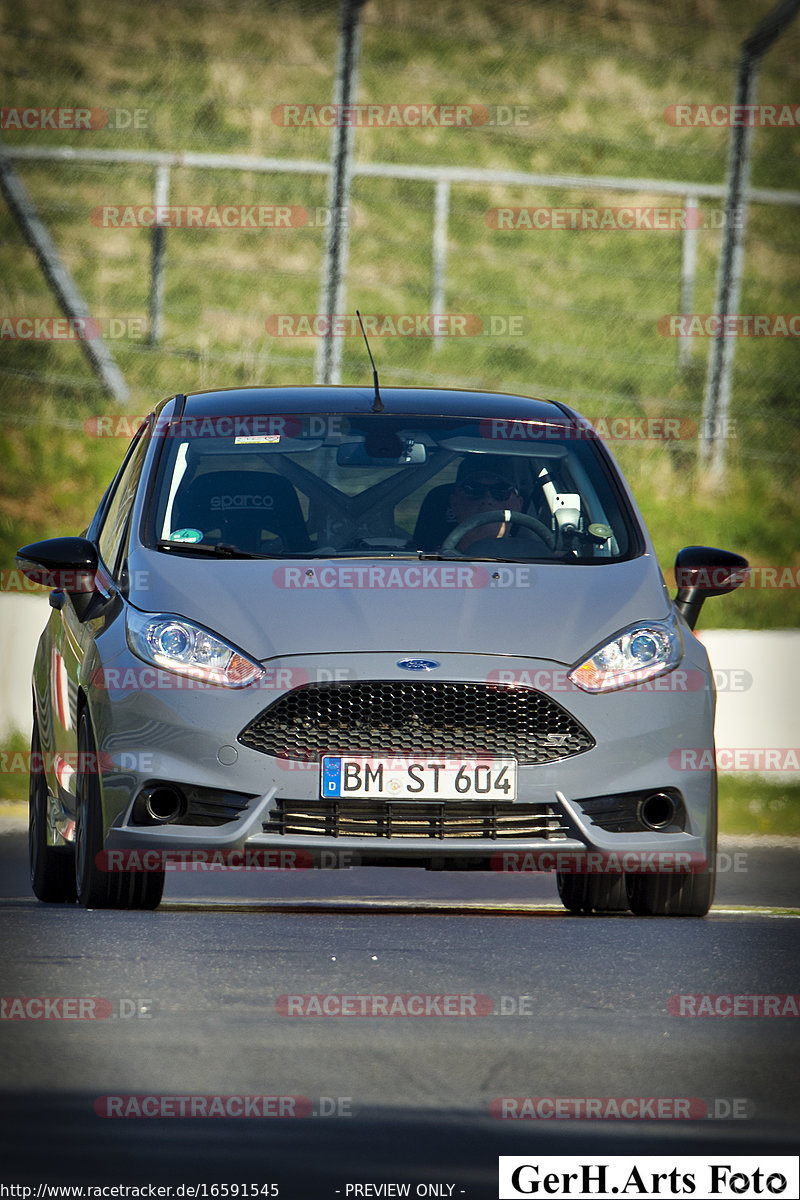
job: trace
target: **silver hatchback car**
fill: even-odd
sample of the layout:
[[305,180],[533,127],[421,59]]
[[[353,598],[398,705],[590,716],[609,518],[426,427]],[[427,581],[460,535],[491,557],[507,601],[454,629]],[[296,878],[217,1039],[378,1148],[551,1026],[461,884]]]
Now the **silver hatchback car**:
[[713,675],[693,628],[704,598],[733,590],[746,575],[746,560],[721,550],[688,546],[676,558],[677,596],[671,599],[641,517],[608,448],[581,416],[563,405],[519,396],[458,391],[344,388],[233,389],[170,397],[147,416],[84,536],[53,539],[20,549],[17,564],[29,577],[50,585],[52,613],[34,662],[30,813],[31,881],[40,900],[98,907],[153,908],[159,903],[170,863],[215,861],[238,867],[377,866],[555,872],[562,901],[574,913],[630,910],[639,915],[705,915],[713,899],[716,826]]

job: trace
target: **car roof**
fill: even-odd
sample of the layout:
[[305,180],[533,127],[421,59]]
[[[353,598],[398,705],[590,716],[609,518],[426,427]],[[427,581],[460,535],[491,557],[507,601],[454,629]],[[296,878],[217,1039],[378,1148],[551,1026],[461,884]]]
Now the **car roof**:
[[[375,393],[372,387],[309,386],[305,387],[260,387],[220,389],[187,394],[182,416],[195,418],[233,414],[246,415],[268,412],[307,412],[365,414],[373,412]],[[512,420],[563,421],[565,412],[571,415],[571,410],[555,402],[518,395],[453,389],[419,388],[380,388],[384,416],[401,414],[478,417]]]

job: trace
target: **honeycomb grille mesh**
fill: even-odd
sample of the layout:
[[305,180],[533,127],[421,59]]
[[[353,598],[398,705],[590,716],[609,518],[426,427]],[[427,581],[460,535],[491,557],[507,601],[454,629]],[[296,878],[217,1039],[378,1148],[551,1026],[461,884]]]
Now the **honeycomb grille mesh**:
[[271,756],[315,762],[323,754],[448,754],[455,757],[513,758],[526,765],[556,762],[591,749],[596,743],[587,730],[553,699],[531,688],[494,686],[470,682],[358,681],[330,684],[311,684],[292,690],[262,712],[239,733],[239,743]]

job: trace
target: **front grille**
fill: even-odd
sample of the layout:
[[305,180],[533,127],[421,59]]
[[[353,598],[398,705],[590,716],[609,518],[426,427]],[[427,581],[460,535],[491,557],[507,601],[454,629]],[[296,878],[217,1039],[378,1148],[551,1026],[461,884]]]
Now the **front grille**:
[[265,833],[302,836],[339,837],[458,839],[532,839],[557,840],[566,836],[568,829],[556,807],[549,803],[479,802],[349,801],[329,801],[309,802],[281,800],[262,826]]
[[553,699],[531,688],[495,686],[466,682],[361,681],[346,683],[305,685],[291,691],[259,714],[237,737],[246,746],[274,757],[314,761],[322,754],[448,754],[454,757],[512,758],[525,765],[555,762],[591,749],[596,743],[587,730]]

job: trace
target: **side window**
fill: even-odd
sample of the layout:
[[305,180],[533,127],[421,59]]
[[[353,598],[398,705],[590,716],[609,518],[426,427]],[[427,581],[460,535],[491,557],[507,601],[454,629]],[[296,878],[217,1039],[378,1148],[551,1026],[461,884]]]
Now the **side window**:
[[148,442],[145,428],[138,438],[121,470],[113,489],[98,537],[98,542],[101,558],[113,576],[116,570],[119,552],[127,521],[136,492]]

